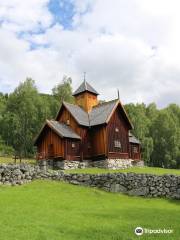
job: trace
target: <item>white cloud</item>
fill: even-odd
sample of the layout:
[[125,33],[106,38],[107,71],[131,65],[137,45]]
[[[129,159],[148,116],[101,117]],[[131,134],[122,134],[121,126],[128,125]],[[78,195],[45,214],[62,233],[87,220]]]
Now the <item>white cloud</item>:
[[[132,102],[143,101],[147,103],[154,101],[157,102],[160,107],[172,102],[180,103],[180,73],[179,58],[180,48],[179,44],[180,38],[180,33],[179,24],[180,18],[178,11],[180,4],[178,1],[160,0],[145,1],[139,0],[132,1],[112,0],[87,0],[83,1],[77,0],[72,0],[76,14],[74,15],[72,24],[73,29],[66,30],[59,24],[51,26],[53,19],[53,15],[49,11],[47,5],[49,0],[29,0],[25,1],[15,0],[1,0],[0,5],[0,20],[3,20],[0,30],[0,77],[0,90],[9,91],[13,89],[17,84],[28,76],[32,77],[36,80],[40,90],[48,92],[57,82],[61,80],[64,74],[70,75],[73,79],[74,88],[78,86],[82,80],[84,71],[87,71],[87,80],[102,94],[101,98],[110,99],[116,97],[116,89],[119,88],[122,102]],[[29,31],[35,32],[41,29],[44,29],[44,33],[38,34],[39,33],[30,34]],[[24,33],[23,38],[18,35],[22,30]],[[36,48],[31,49],[32,42]]]
[[53,18],[50,12],[48,11],[47,4],[50,0],[28,0],[24,1],[20,0],[1,0],[0,5],[0,18],[2,22],[3,20],[2,27],[12,31],[32,31],[30,30],[36,31],[42,28],[44,28],[49,27],[53,20]]

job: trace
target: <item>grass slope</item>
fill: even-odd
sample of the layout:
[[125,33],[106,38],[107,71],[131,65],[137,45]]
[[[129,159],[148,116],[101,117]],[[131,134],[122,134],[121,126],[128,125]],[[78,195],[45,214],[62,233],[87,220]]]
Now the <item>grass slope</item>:
[[96,168],[77,169],[70,170],[66,170],[65,172],[70,173],[87,173],[91,174],[106,173],[124,172],[144,173],[153,174],[161,175],[166,174],[175,174],[180,175],[180,170],[176,169],[166,169],[162,168],[148,167],[134,167],[132,168],[116,170],[112,170]]
[[[11,163],[14,164],[14,160],[13,157],[1,157],[0,155],[0,164],[4,164],[3,163],[7,164]],[[21,163],[22,162],[23,163],[35,164],[36,162],[36,160],[34,159],[22,159]],[[20,163],[20,160],[19,159],[15,162],[18,164]]]
[[[84,240],[88,239],[93,240],[115,240],[150,239],[179,239],[180,233],[179,223],[180,215],[180,202],[162,199],[148,199],[128,196],[120,194],[108,193],[95,189],[72,185],[60,182],[50,181],[36,181],[26,185],[13,187],[0,186],[0,224],[1,228],[0,235],[0,239],[11,240],[77,240]],[[134,233],[134,229],[138,226],[155,229],[160,228],[174,229],[174,233],[169,235],[145,235],[138,238]]]

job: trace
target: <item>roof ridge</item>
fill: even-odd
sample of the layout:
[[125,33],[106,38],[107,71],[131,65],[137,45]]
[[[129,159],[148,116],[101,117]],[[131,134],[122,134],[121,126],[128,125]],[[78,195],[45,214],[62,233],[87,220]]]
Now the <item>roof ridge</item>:
[[76,106],[76,104],[71,103],[64,101],[63,102],[63,103]]
[[92,87],[85,79],[81,84],[76,90],[76,91],[73,92],[73,96],[75,96],[86,91],[87,91],[96,95],[100,95],[99,94],[94,88],[95,87]]
[[84,80],[85,88],[86,91],[87,89],[87,84],[86,80]]
[[117,99],[113,99],[115,100],[109,100],[111,101],[101,103],[97,105],[93,106],[93,108],[99,107],[103,105],[109,104],[110,103],[120,101]]
[[80,108],[82,110],[87,114],[87,112],[80,106],[76,104],[69,103],[64,101],[65,104],[67,104]]

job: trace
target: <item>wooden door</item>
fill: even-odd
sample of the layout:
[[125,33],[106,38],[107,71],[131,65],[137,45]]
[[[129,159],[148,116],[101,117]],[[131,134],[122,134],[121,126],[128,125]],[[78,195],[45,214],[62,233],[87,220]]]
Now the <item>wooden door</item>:
[[54,145],[53,144],[49,144],[48,147],[48,157],[50,158],[54,157]]

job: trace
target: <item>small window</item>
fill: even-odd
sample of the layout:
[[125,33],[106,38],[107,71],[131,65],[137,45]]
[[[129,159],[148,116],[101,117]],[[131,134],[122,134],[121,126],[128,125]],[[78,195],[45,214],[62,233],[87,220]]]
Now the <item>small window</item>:
[[115,130],[115,132],[119,132],[119,128],[116,127]]
[[134,153],[138,153],[138,148],[135,146],[133,146],[133,151]]
[[119,140],[115,140],[114,143],[114,147],[119,148],[121,148],[121,142]]
[[72,148],[75,148],[75,143],[72,143]]
[[66,122],[68,126],[69,124],[70,126],[70,120],[68,118]]
[[90,141],[88,144],[88,149],[92,148],[91,147]]

